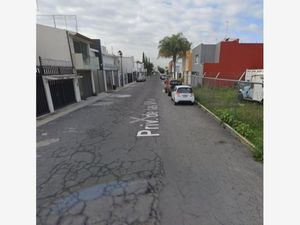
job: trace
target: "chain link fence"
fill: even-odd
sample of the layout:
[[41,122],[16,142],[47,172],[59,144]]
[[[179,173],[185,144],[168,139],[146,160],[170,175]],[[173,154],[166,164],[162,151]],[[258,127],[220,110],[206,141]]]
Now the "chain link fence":
[[198,86],[202,86],[202,81],[203,77],[199,75],[192,74],[191,77],[191,86],[194,87]]

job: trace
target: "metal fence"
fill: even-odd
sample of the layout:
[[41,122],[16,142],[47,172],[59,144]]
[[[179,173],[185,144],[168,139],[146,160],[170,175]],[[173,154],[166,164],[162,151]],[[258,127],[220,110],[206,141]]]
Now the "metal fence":
[[202,79],[203,77],[199,75],[193,75],[192,73],[191,78],[191,86],[193,87],[197,86],[201,86],[202,84]]
[[245,95],[242,97],[248,99],[246,100],[251,100],[260,102],[259,98],[263,98],[263,90],[264,86],[263,82],[246,81],[242,80],[226,79],[222,78],[208,77],[203,77],[202,80],[202,86],[204,87],[217,88],[230,88],[235,90],[239,96],[239,99],[242,100],[241,95],[241,94]]
[[56,75],[56,78],[55,80],[51,80],[51,79],[47,81],[49,85],[51,95],[54,109],[57,109],[72,103],[76,102],[74,88],[72,79],[61,79],[57,78],[57,76],[60,76],[73,74],[74,70],[72,66],[71,62],[58,60],[48,59],[43,58],[39,57],[39,62],[40,64],[36,66],[36,116],[40,116],[49,112],[48,103],[46,97],[43,81],[43,77],[50,77]]
[[36,20],[38,24],[46,25],[47,26],[51,26],[57,28],[65,29],[71,31],[78,32],[78,25],[77,16],[75,15],[52,15],[38,14],[40,15],[36,15]]
[[58,75],[73,74],[74,72],[73,67],[71,61],[57,60],[50,59],[46,58],[43,58],[39,57],[39,64],[37,67],[39,68],[40,72],[39,74],[42,75]]
[[40,68],[37,65],[36,70],[36,115],[37,117],[50,112],[48,106],[48,105],[44,88],[43,81],[41,74]]

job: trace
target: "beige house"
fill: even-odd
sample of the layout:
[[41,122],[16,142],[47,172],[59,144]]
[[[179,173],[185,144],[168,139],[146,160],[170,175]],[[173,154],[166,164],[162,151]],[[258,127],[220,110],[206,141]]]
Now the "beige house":
[[187,51],[185,55],[182,59],[182,67],[184,80],[184,84],[186,84],[190,85],[191,83],[192,64],[192,51],[190,50],[191,51]]

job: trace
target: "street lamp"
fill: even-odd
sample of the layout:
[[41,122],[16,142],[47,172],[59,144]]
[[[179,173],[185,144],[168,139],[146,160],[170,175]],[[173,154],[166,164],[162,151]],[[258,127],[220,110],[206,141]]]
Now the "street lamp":
[[119,50],[118,53],[120,55],[121,63],[121,75],[123,78],[123,87],[125,84],[125,78],[123,74],[122,61],[122,56],[123,54],[121,50]]

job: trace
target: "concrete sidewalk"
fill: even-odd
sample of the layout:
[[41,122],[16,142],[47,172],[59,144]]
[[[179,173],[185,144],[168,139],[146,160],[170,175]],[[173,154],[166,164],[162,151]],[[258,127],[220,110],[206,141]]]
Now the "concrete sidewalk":
[[136,83],[137,82],[133,82],[131,83],[124,85],[126,86],[121,87],[116,90],[113,90],[109,92],[104,92],[100,93],[96,96],[92,96],[85,100],[83,100],[77,103],[72,104],[57,110],[54,111],[56,112],[45,114],[47,115],[43,115],[37,118],[36,123],[36,127],[39,127],[52,121],[65,115],[94,103],[111,95],[111,93],[115,93],[120,91],[124,89],[125,88],[129,87]]

